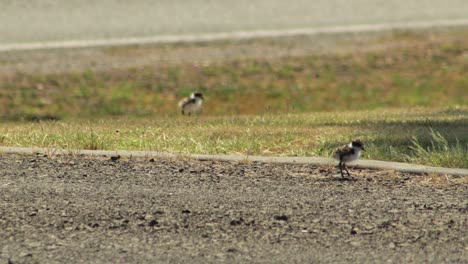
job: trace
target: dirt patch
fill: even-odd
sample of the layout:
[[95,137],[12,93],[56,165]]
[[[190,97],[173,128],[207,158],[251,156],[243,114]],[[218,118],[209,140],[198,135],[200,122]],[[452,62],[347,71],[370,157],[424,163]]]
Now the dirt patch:
[[182,160],[118,160],[65,156],[46,157],[35,155],[22,155],[5,154],[0,157],[0,260],[5,263],[56,262],[187,262],[196,263],[219,262],[260,262],[273,263],[309,262],[332,263],[342,262],[447,263],[464,262],[467,258],[467,186],[464,178],[444,176],[431,185],[434,175],[427,176],[396,173],[392,171],[351,170],[357,181],[342,181],[335,168],[300,165],[289,165]]

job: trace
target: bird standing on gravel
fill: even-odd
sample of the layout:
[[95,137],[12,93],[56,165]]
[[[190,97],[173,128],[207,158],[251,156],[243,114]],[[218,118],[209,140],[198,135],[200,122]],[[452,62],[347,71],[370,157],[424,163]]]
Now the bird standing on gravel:
[[342,177],[345,178],[343,172],[343,167],[349,177],[351,175],[346,167],[346,162],[351,162],[358,159],[361,155],[361,151],[365,151],[364,145],[361,140],[358,139],[353,141],[347,145],[342,146],[336,149],[333,154],[333,158],[334,158],[339,161],[338,167],[340,168],[340,172]]
[[188,114],[186,115],[191,115],[192,113],[196,113],[200,112],[202,104],[204,100],[203,94],[199,92],[195,92],[190,95],[190,97],[187,97],[181,100],[178,104],[180,110],[182,114],[183,115]]

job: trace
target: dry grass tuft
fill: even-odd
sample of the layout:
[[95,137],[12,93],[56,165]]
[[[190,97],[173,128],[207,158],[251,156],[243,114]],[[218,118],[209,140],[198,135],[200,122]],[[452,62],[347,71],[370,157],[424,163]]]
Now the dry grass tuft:
[[454,185],[463,185],[468,184],[468,177],[462,177],[449,175],[431,174],[426,174],[421,176],[412,178],[411,183],[415,184],[426,185],[424,186],[442,187]]

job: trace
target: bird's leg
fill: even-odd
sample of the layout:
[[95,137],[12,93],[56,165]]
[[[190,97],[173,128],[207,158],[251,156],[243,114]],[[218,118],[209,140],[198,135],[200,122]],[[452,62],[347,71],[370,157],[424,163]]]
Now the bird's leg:
[[350,177],[351,176],[346,166],[346,164],[344,164],[345,171],[347,172],[348,177]]
[[342,168],[342,161],[340,161],[338,165],[339,167],[342,178],[344,178],[344,176]]

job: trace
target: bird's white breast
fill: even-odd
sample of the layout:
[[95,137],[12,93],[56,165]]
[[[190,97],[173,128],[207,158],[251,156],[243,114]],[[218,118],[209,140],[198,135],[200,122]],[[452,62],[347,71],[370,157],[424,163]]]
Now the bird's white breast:
[[355,149],[355,152],[352,154],[343,156],[342,160],[345,162],[351,162],[356,160],[359,159],[359,158],[361,154],[361,150]]
[[196,98],[194,103],[191,103],[184,106],[184,111],[186,111],[188,113],[195,113],[200,111],[203,101],[200,99]]

